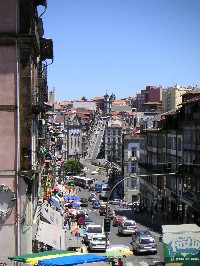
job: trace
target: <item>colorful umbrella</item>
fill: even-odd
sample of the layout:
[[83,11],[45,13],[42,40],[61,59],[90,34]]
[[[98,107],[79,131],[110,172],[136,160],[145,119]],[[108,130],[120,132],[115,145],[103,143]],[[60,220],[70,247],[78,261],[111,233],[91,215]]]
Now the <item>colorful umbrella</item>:
[[9,257],[7,258],[10,259],[12,261],[20,262],[28,264],[38,264],[38,260],[47,259],[64,256],[70,256],[74,254],[80,254],[82,253],[72,251],[60,250],[55,250],[51,251],[46,251],[34,253],[22,255]]
[[101,261],[105,261],[108,259],[104,256],[101,256],[93,254],[79,254],[81,255],[76,255],[63,257],[55,258],[47,260],[40,260],[38,261],[38,265],[45,266],[73,266],[73,265],[89,263]]
[[110,245],[108,249],[106,249],[106,252],[115,251],[119,251],[123,253],[123,255],[127,256],[129,255],[133,255],[133,253],[128,246],[117,244],[115,245]]
[[81,203],[82,202],[72,202],[72,207],[75,208],[79,208]]
[[72,196],[72,199],[75,200],[80,201],[81,198],[78,196]]
[[76,215],[80,213],[79,212],[77,209],[70,209],[68,210],[70,214]]
[[53,190],[54,190],[58,191],[59,189],[56,184],[55,184],[53,188]]
[[75,233],[84,234],[86,231],[86,229],[81,228],[78,227],[71,229],[70,233],[71,232]]
[[124,256],[123,252],[115,250],[112,250],[108,251],[103,255],[109,258],[123,258]]

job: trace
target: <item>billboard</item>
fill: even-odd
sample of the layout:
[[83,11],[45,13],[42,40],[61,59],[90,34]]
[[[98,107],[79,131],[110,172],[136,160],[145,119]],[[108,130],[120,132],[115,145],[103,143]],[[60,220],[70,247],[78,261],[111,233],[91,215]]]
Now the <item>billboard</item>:
[[164,260],[167,266],[168,265],[172,265],[193,266],[200,265],[200,232],[180,232],[176,232],[163,234],[164,254]]

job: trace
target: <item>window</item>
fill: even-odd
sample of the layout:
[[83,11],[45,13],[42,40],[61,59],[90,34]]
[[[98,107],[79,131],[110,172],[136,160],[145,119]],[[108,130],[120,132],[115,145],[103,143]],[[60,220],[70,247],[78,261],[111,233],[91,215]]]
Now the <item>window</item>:
[[132,157],[136,157],[136,147],[131,147],[131,155]]

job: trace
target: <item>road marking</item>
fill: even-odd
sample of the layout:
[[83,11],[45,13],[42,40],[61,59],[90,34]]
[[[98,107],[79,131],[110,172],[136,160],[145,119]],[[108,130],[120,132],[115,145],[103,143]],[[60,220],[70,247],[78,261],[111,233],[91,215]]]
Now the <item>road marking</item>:
[[132,262],[126,262],[126,266],[134,266]]
[[148,266],[150,265],[146,262],[144,261],[140,261],[142,262],[138,262],[143,266]]

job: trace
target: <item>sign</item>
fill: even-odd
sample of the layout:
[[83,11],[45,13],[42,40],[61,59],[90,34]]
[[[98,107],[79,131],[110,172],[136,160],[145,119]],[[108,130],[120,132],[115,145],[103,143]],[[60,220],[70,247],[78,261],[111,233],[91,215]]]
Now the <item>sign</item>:
[[65,233],[63,229],[47,223],[42,221],[39,221],[39,224],[38,229],[36,235],[36,240],[37,240],[51,246],[52,247],[57,250],[63,249],[64,251],[65,247]]
[[182,265],[200,265],[200,232],[187,232],[185,233],[171,233],[165,234],[163,235],[164,251],[165,262],[168,263],[182,263]]
[[62,228],[63,224],[62,217],[59,212],[58,212],[54,210],[50,207],[46,205],[42,205],[40,213],[42,217],[46,219],[47,221],[53,225],[58,227],[61,228]]
[[79,219],[78,217],[78,224],[80,225],[84,225],[85,224],[85,220],[84,217],[80,217]]
[[80,225],[84,225],[85,223],[85,214],[77,214],[77,224]]

